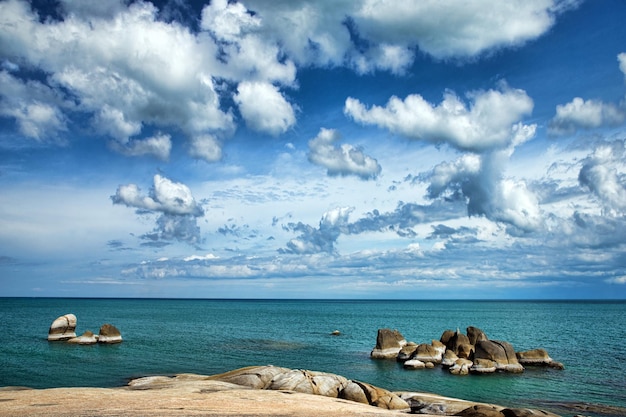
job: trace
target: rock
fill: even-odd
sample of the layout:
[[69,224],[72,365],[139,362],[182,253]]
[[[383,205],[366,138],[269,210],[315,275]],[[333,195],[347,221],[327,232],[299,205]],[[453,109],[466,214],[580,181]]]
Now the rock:
[[67,340],[67,344],[68,343],[83,345],[89,345],[96,344],[98,341],[98,337],[95,335],[90,331],[86,331],[80,336],[72,338]]
[[431,345],[427,344],[421,344],[417,346],[417,347],[411,358],[419,361],[424,362],[441,363],[442,359],[442,353]]
[[465,334],[461,333],[457,330],[454,334],[448,341],[446,344],[447,349],[451,350],[455,353],[461,357],[459,354],[459,345],[471,345],[469,338]]
[[403,410],[409,408],[409,404],[397,395],[387,390],[370,385],[370,384],[357,381],[353,381],[360,386],[368,400],[369,404],[381,408],[393,410]]
[[275,377],[280,374],[285,373],[290,371],[290,369],[267,365],[269,366],[262,366],[248,367],[235,370],[222,374],[215,375],[210,377],[212,379],[239,385],[256,389],[267,389],[270,384]]
[[443,356],[442,362],[442,366],[446,367],[450,367],[453,366],[457,359],[459,359],[459,358],[454,352],[450,350],[446,350],[446,351]]
[[385,328],[378,330],[376,346],[371,353],[371,357],[374,359],[381,359],[396,358],[402,347],[406,345],[406,340],[399,331]]
[[456,416],[469,417],[503,417],[503,415],[497,407],[486,405],[478,404],[480,405],[475,405],[461,411],[453,415]]
[[550,357],[545,349],[535,349],[531,350],[525,351],[515,353],[520,364],[528,366],[548,366],[557,369],[564,369],[563,364],[555,361]]
[[453,330],[445,330],[440,338],[440,342],[445,345],[447,346],[448,343],[455,333]]
[[496,341],[485,340],[477,342],[475,348],[474,359],[487,359],[496,363],[496,369],[516,373],[523,372],[524,368],[518,361],[513,348],[510,343],[502,341]]
[[470,367],[473,365],[473,362],[467,359],[461,358],[459,358],[449,370],[450,373],[456,375],[468,375]]
[[466,333],[468,337],[469,341],[471,345],[475,345],[478,341],[487,340],[488,340],[487,336],[486,335],[482,330],[478,328],[473,326],[469,326],[466,330]]
[[460,358],[470,359],[472,356],[475,350],[474,345],[467,343],[461,343],[457,345],[456,350],[457,356]]
[[442,341],[436,340],[432,340],[431,343],[432,346],[438,351],[443,355],[445,353],[446,349],[446,345],[441,342]]
[[433,369],[435,366],[436,365],[432,362],[426,362],[425,365],[426,368],[429,369]]
[[98,343],[107,344],[114,344],[122,342],[122,337],[120,331],[114,326],[110,324],[105,324],[100,327],[98,338]]
[[561,417],[555,414],[541,410],[523,409],[510,409],[506,408],[506,409],[501,410],[501,414],[505,417],[540,417],[538,416],[545,417]]
[[77,320],[75,314],[67,314],[62,316],[61,316],[54,320],[50,327],[47,340],[52,341],[57,341],[68,340],[76,337],[75,329],[77,324]]
[[406,344],[406,345],[402,347],[398,353],[397,358],[396,356],[397,361],[402,362],[409,360],[414,353],[417,348],[418,345],[412,342],[410,342]]
[[337,398],[348,384],[348,380],[344,377],[337,375],[328,373],[302,370],[290,370],[290,371],[276,375],[270,383],[268,389],[277,390],[289,390],[309,394],[320,395]]
[[492,373],[496,372],[497,368],[495,362],[488,359],[474,359],[473,364],[470,369],[470,372],[480,374]]
[[345,388],[340,392],[339,397],[346,400],[353,401],[369,405],[369,401],[365,393],[360,385],[352,381],[349,381]]
[[333,330],[335,331],[331,332],[331,335],[336,336],[340,336],[341,334],[342,333],[338,330]]
[[406,369],[415,370],[419,369],[423,369],[427,366],[426,365],[425,363],[419,360],[415,359],[411,359],[404,362],[403,367]]

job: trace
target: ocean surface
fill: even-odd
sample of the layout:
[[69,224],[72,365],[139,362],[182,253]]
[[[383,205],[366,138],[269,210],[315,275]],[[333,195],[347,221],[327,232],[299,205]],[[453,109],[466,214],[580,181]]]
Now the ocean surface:
[[[35,388],[92,386],[113,387],[125,385],[130,378],[181,373],[215,374],[250,365],[268,365],[331,372],[393,390],[421,391],[515,407],[524,406],[546,409],[565,416],[580,414],[591,416],[626,415],[626,302],[564,301],[338,301],[316,300],[211,300],[0,298],[2,333],[0,340],[0,386],[26,386]],[[552,358],[563,363],[566,370],[529,368],[522,374],[505,374],[454,376],[439,367],[430,370],[408,371],[393,360],[373,360],[368,357],[376,341],[377,329],[386,327],[400,330],[407,340],[419,343],[439,339],[445,329],[465,331],[466,326],[480,327],[490,339],[509,341],[517,351],[541,347],[547,349]],[[71,312],[78,317],[77,334],[90,330],[96,334],[102,324],[111,323],[121,331],[124,341],[117,345],[80,346],[46,340],[50,324],[58,317]],[[340,330],[341,336],[330,336],[333,330]]]

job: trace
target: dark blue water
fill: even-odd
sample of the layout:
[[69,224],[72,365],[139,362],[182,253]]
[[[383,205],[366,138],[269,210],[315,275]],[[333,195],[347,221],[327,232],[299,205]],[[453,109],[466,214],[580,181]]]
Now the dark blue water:
[[[450,396],[511,406],[539,406],[567,415],[556,403],[590,403],[624,407],[626,403],[626,302],[434,301],[328,301],[93,299],[45,299],[0,298],[0,318],[4,328],[0,344],[0,386],[17,385],[37,388],[81,386],[122,386],[130,378],[147,375],[186,373],[214,374],[246,366],[272,364],[278,366],[331,372],[393,390],[424,391]],[[528,368],[523,375],[498,374],[485,376],[454,377],[442,369],[406,371],[394,361],[376,361],[369,359],[369,353],[375,344],[377,328],[397,328],[408,340],[420,343],[439,338],[444,329],[464,329],[470,325],[481,327],[491,339],[508,340],[518,351],[541,347],[566,366],[564,371]],[[111,323],[121,331],[124,342],[118,345],[79,346],[46,341],[48,329],[54,318],[71,312],[78,317],[77,335],[89,329],[96,334],[103,323]],[[341,330],[341,336],[330,336],[332,330]],[[603,415],[584,411],[584,415]]]

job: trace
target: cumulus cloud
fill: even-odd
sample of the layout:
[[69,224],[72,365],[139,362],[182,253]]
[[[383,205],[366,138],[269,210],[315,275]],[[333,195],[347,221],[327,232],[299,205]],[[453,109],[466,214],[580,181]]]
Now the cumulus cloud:
[[350,97],[345,102],[344,113],[360,124],[377,126],[416,140],[423,140],[435,143],[446,143],[458,149],[466,151],[483,151],[488,149],[509,147],[515,141],[520,141],[520,135],[534,128],[519,122],[523,116],[530,114],[533,108],[533,100],[522,90],[509,88],[505,83],[501,83],[498,90],[472,92],[466,95],[470,101],[469,107],[457,95],[450,91],[446,92],[440,105],[432,105],[421,96],[416,94],[409,95],[403,100],[395,96],[391,97],[384,107],[374,105],[368,108],[357,99]]
[[626,110],[613,104],[595,100],[584,100],[580,97],[576,97],[569,103],[562,105],[557,105],[556,110],[556,114],[549,124],[549,133],[553,135],[573,134],[577,129],[588,129],[597,128],[605,126],[614,126],[623,123],[626,118]]
[[374,179],[381,173],[381,167],[375,158],[365,155],[361,149],[348,144],[343,144],[339,146],[334,145],[341,139],[339,132],[335,130],[322,128],[316,137],[308,142],[309,149],[308,158],[310,162],[323,167],[327,169],[328,176],[341,176],[354,175],[364,179]]
[[[348,67],[360,73],[375,71],[403,72],[412,64],[417,48],[438,58],[473,57],[495,48],[517,45],[540,36],[550,28],[556,16],[578,2],[569,0],[518,1],[495,5],[485,0],[459,7],[454,1],[411,3],[342,0],[312,3],[307,1],[273,2],[250,0],[244,2],[212,1],[193,19],[171,17],[190,13],[189,7],[170,1],[161,12],[150,2],[62,0],[52,16],[42,16],[24,0],[0,1],[0,55],[5,63],[17,63],[47,77],[36,81],[65,101],[63,105],[51,97],[32,101],[19,94],[14,100],[4,97],[0,105],[0,116],[14,118],[22,135],[41,140],[88,116],[97,133],[117,140],[123,147],[140,136],[146,127],[181,130],[188,137],[192,156],[212,162],[220,159],[223,140],[232,134],[238,122],[225,104],[233,100],[232,89],[238,87],[234,97],[244,121],[253,129],[275,135],[283,133],[295,124],[294,106],[285,99],[283,88],[297,86],[297,69],[312,66]],[[210,144],[197,138],[214,137]],[[476,146],[470,138],[463,146]],[[144,154],[127,150],[126,155]]]
[[349,215],[354,209],[350,207],[343,207],[334,209],[324,213],[317,228],[301,223],[290,223],[283,227],[287,230],[301,233],[298,237],[293,239],[288,242],[286,248],[279,250],[282,253],[302,254],[327,253],[332,254],[336,251],[334,246],[337,240],[348,223]]
[[276,136],[285,132],[295,124],[296,120],[294,111],[290,103],[287,101],[276,87],[268,83],[254,82],[241,82],[238,87],[234,98],[248,127],[254,130]]
[[620,53],[618,56],[619,67],[622,73],[626,76],[626,53]]
[[626,165],[624,162],[626,154],[624,141],[614,141],[612,142],[603,143],[596,147],[592,153],[582,161],[582,167],[579,173],[578,179],[581,185],[587,188],[600,200],[604,214],[610,216],[623,215],[626,211]]
[[[41,82],[35,81],[24,82],[7,71],[0,71],[0,116],[15,118],[19,131],[25,136],[40,141],[57,137],[59,133],[67,130],[67,122],[62,110],[63,102],[53,90]],[[8,64],[4,66],[10,67]]]
[[144,139],[131,139],[125,146],[117,142],[112,142],[113,149],[127,156],[143,156],[147,155],[152,156],[164,161],[168,161],[172,147],[171,136],[168,134],[159,133],[154,136]]
[[138,213],[160,213],[156,227],[152,232],[142,236],[147,240],[160,242],[164,241],[176,240],[196,244],[201,241],[199,228],[196,219],[204,215],[204,211],[194,198],[190,190],[185,184],[174,182],[158,174],[153,178],[153,186],[147,195],[143,194],[136,184],[119,185],[115,195],[110,197],[114,204],[118,204],[137,209]]
[[484,216],[493,221],[507,224],[525,232],[535,231],[541,226],[542,218],[538,200],[534,193],[529,189],[524,181],[502,177],[503,166],[508,159],[509,154],[505,151],[496,151],[481,155],[469,154],[463,155],[452,163],[444,162],[437,165],[428,173],[422,175],[421,179],[429,184],[427,189],[429,198],[434,199],[440,198],[467,201],[467,212],[469,216]]

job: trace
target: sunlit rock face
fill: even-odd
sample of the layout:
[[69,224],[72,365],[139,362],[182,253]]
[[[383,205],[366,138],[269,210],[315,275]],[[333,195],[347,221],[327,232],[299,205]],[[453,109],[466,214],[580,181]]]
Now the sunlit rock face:
[[76,337],[75,331],[77,323],[77,317],[73,314],[66,314],[61,316],[54,320],[50,327],[48,334],[48,341],[62,341],[71,339]]

